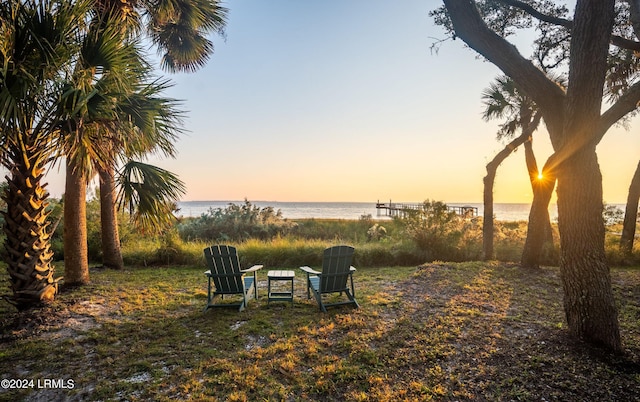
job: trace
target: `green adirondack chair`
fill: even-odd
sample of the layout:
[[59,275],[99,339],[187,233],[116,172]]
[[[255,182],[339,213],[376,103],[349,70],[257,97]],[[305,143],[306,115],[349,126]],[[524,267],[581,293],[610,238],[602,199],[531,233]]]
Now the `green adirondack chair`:
[[[244,270],[241,269],[236,248],[228,245],[214,245],[204,249],[205,259],[209,270],[204,273],[208,279],[208,293],[207,304],[204,310],[214,307],[236,307],[241,311],[246,307],[247,303],[251,296],[258,298],[257,287],[257,271],[263,267],[262,265],[255,265],[248,269]],[[219,294],[223,300],[225,295],[241,295],[242,299],[237,303],[212,303]],[[254,275],[245,275],[250,273]]]
[[[307,266],[300,267],[307,275],[307,294],[310,299],[312,291],[319,305],[320,311],[327,312],[326,307],[339,305],[352,304],[357,308],[359,306],[355,298],[355,293],[353,281],[353,273],[357,270],[351,265],[355,248],[348,246],[334,246],[324,250],[322,272],[316,271]],[[323,295],[331,294],[334,293],[344,293],[349,300],[329,303],[323,302]]]

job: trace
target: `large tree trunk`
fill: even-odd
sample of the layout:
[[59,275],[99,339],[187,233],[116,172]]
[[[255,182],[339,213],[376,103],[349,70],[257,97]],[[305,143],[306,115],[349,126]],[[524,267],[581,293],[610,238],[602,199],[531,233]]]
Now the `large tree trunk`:
[[521,259],[521,266],[527,268],[539,268],[541,258],[544,256],[544,250],[550,247],[553,248],[553,236],[548,209],[553,190],[555,186],[556,178],[551,170],[543,173],[545,174],[540,178],[537,163],[533,151],[531,142],[525,143],[525,158],[533,192],[533,199],[529,215],[527,236],[525,242]]
[[86,218],[86,180],[67,160],[64,205],[64,265],[65,273],[64,277],[65,285],[75,286],[89,283],[88,252]]
[[599,124],[610,36],[614,18],[614,0],[582,0],[577,2],[572,30],[569,79],[564,110],[564,121],[562,135],[558,138],[556,152],[560,165],[558,171],[558,212],[561,237],[561,262],[560,266],[564,291],[564,305],[570,334],[593,343],[603,345],[617,352],[622,350],[616,306],[612,291],[610,274],[604,251],[604,233],[602,179],[596,153],[597,128]]
[[108,168],[99,170],[100,183],[101,233],[103,261],[103,265],[108,268],[117,269],[123,269],[124,267],[119,236],[116,206],[116,194],[114,174],[114,169],[110,167]]
[[625,211],[622,233],[620,241],[620,245],[621,249],[626,255],[630,255],[632,252],[635,235],[637,218],[640,195],[640,161],[631,182],[629,189]]
[[602,215],[602,180],[594,147],[581,150],[564,163],[558,174],[558,204],[559,226],[561,234],[561,273],[564,292],[564,307],[570,333],[594,343],[603,345],[620,352],[621,346],[616,307],[611,285],[610,273],[606,261],[604,249],[604,238],[605,230]]
[[570,333],[591,342],[603,345],[613,351],[622,351],[617,316],[609,272],[604,253],[604,223],[602,217],[602,180],[594,147],[610,125],[636,105],[634,94],[610,108],[605,119],[600,116],[609,44],[614,18],[614,0],[577,0],[572,27],[568,87],[565,93],[558,85],[518,52],[517,48],[488,28],[478,12],[475,2],[468,0],[444,0],[458,37],[497,66],[534,100],[542,112],[555,152],[549,167],[557,169],[559,227],[561,242],[561,272],[564,291],[565,311]]
[[484,186],[483,193],[484,210],[483,219],[483,260],[490,260],[494,258],[494,230],[493,207],[493,190],[497,169],[502,162],[519,146],[528,140],[532,130],[526,130],[521,135],[513,140],[508,144],[486,166],[487,175],[483,179]]
[[53,301],[58,291],[58,280],[53,277],[54,267],[51,263],[54,254],[50,249],[51,240],[48,228],[50,211],[46,210],[48,194],[40,183],[44,173],[42,153],[35,146],[24,144],[9,147],[9,154],[15,156],[10,164],[11,177],[6,177],[8,187],[3,197],[7,204],[7,212],[2,211],[5,221],[3,227],[6,237],[4,244],[7,255],[7,270],[10,281],[9,286],[13,294],[6,299],[20,310],[24,310],[37,305]]

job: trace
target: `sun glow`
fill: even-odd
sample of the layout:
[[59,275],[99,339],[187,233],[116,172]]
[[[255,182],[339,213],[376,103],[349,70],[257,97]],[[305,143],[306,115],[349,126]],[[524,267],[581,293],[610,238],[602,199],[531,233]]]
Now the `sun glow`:
[[537,180],[542,180],[544,176],[543,176],[542,172],[539,172],[537,178],[539,179]]

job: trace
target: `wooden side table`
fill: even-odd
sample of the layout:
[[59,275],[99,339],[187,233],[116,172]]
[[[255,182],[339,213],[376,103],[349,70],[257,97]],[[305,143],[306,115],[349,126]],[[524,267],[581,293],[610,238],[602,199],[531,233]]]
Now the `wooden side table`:
[[[267,272],[268,280],[268,305],[270,301],[290,301],[293,306],[294,284],[295,272],[291,270],[271,270]],[[290,289],[279,286],[277,290],[272,291],[272,282],[278,282],[282,281],[286,282],[290,282]]]

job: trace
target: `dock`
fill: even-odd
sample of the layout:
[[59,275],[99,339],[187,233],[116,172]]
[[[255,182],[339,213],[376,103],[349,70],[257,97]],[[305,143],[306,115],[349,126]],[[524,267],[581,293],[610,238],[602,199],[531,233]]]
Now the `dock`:
[[[424,204],[398,203],[394,203],[390,201],[387,203],[380,203],[379,200],[376,204],[377,214],[378,216],[401,217],[412,211],[418,211],[424,208]],[[452,211],[461,216],[466,217],[478,217],[478,208],[471,206],[459,206],[447,205],[448,210]]]

